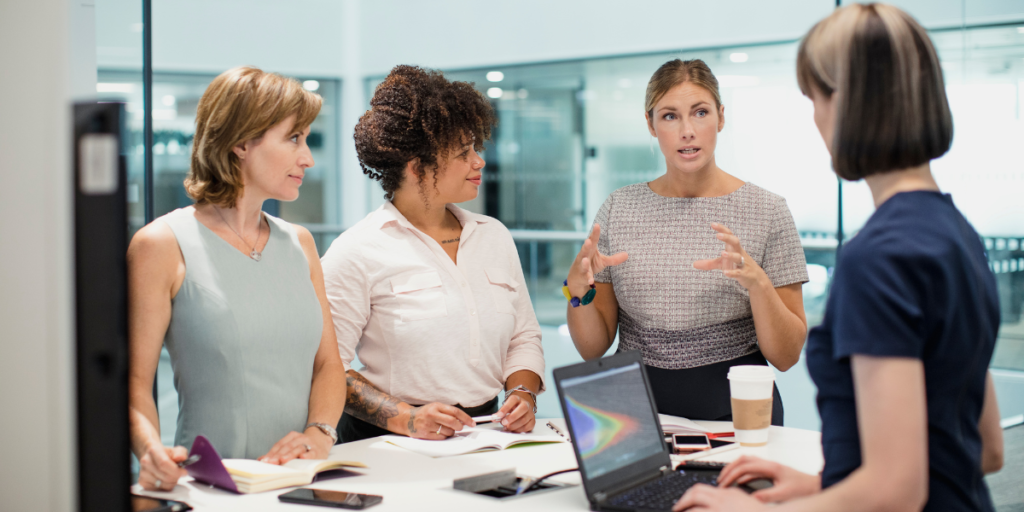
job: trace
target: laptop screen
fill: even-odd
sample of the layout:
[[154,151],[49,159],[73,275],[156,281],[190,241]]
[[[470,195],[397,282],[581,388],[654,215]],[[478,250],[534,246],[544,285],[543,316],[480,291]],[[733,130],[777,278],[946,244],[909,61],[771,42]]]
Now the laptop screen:
[[561,384],[564,395],[563,403],[570,421],[571,437],[575,443],[588,478],[593,479],[642,460],[665,450],[663,435],[659,430],[648,396],[640,364],[635,362],[628,365],[585,376],[563,379]]

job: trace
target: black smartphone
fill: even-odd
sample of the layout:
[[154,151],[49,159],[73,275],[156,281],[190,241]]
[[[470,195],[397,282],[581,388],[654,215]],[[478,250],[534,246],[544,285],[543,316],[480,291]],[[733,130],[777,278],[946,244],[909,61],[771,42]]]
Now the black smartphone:
[[383,496],[352,493],[347,492],[300,488],[278,496],[279,500],[285,502],[348,509],[365,509],[381,502]]
[[183,512],[192,510],[192,507],[185,503],[174,501],[133,495],[131,499],[132,512]]

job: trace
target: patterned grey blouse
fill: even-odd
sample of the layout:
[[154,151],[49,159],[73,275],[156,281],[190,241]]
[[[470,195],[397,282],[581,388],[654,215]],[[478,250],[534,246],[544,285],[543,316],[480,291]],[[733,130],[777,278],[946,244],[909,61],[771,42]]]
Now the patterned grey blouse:
[[747,252],[765,272],[775,288],[808,281],[805,258],[794,221],[784,198],[750,183],[725,196],[693,198],[663,197],[652,191],[646,182],[620,188],[609,196],[600,209],[594,222],[602,227],[598,248],[605,255],[626,251],[630,257],[624,264],[607,268],[595,276],[595,281],[613,284],[619,308],[619,350],[641,350],[646,365],[667,369],[692,368],[734,359],[755,352],[758,348],[748,291],[737,282],[717,271],[703,271],[692,268],[695,260],[717,258],[725,247],[709,224],[715,222],[725,225],[736,235]]

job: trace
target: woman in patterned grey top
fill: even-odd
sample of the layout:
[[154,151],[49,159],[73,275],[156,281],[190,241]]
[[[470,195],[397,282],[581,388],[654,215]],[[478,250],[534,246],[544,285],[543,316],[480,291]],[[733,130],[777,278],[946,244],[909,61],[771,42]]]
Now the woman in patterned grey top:
[[[593,284],[597,291],[591,306],[568,307],[568,325],[576,347],[586,360],[602,356],[609,348],[618,329],[621,350],[641,350],[658,407],[662,413],[707,420],[732,420],[727,374],[731,365],[771,363],[784,372],[798,361],[806,334],[801,285],[808,280],[804,255],[794,221],[783,198],[730,175],[715,165],[714,151],[718,132],[724,127],[724,112],[715,77],[702,61],[671,61],[662,66],[653,76],[647,88],[646,115],[651,135],[656,137],[666,160],[667,173],[651,182],[631,185],[613,192],[598,211],[593,231],[575,260],[567,282],[572,296],[581,298]],[[776,388],[772,424],[782,425],[783,408]]]

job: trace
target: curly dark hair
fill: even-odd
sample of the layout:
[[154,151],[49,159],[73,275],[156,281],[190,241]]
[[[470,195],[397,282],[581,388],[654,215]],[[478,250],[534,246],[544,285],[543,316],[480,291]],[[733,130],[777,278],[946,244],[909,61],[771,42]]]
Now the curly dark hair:
[[355,128],[354,137],[359,161],[364,174],[380,182],[386,198],[390,200],[402,182],[406,165],[412,159],[419,158],[421,163],[416,172],[422,184],[428,168],[437,172],[439,158],[447,156],[448,152],[472,141],[477,151],[482,150],[484,141],[488,140],[497,120],[489,101],[475,89],[473,83],[447,80],[441,72],[408,65],[398,65],[375,90],[371,103],[371,109],[362,116]]

